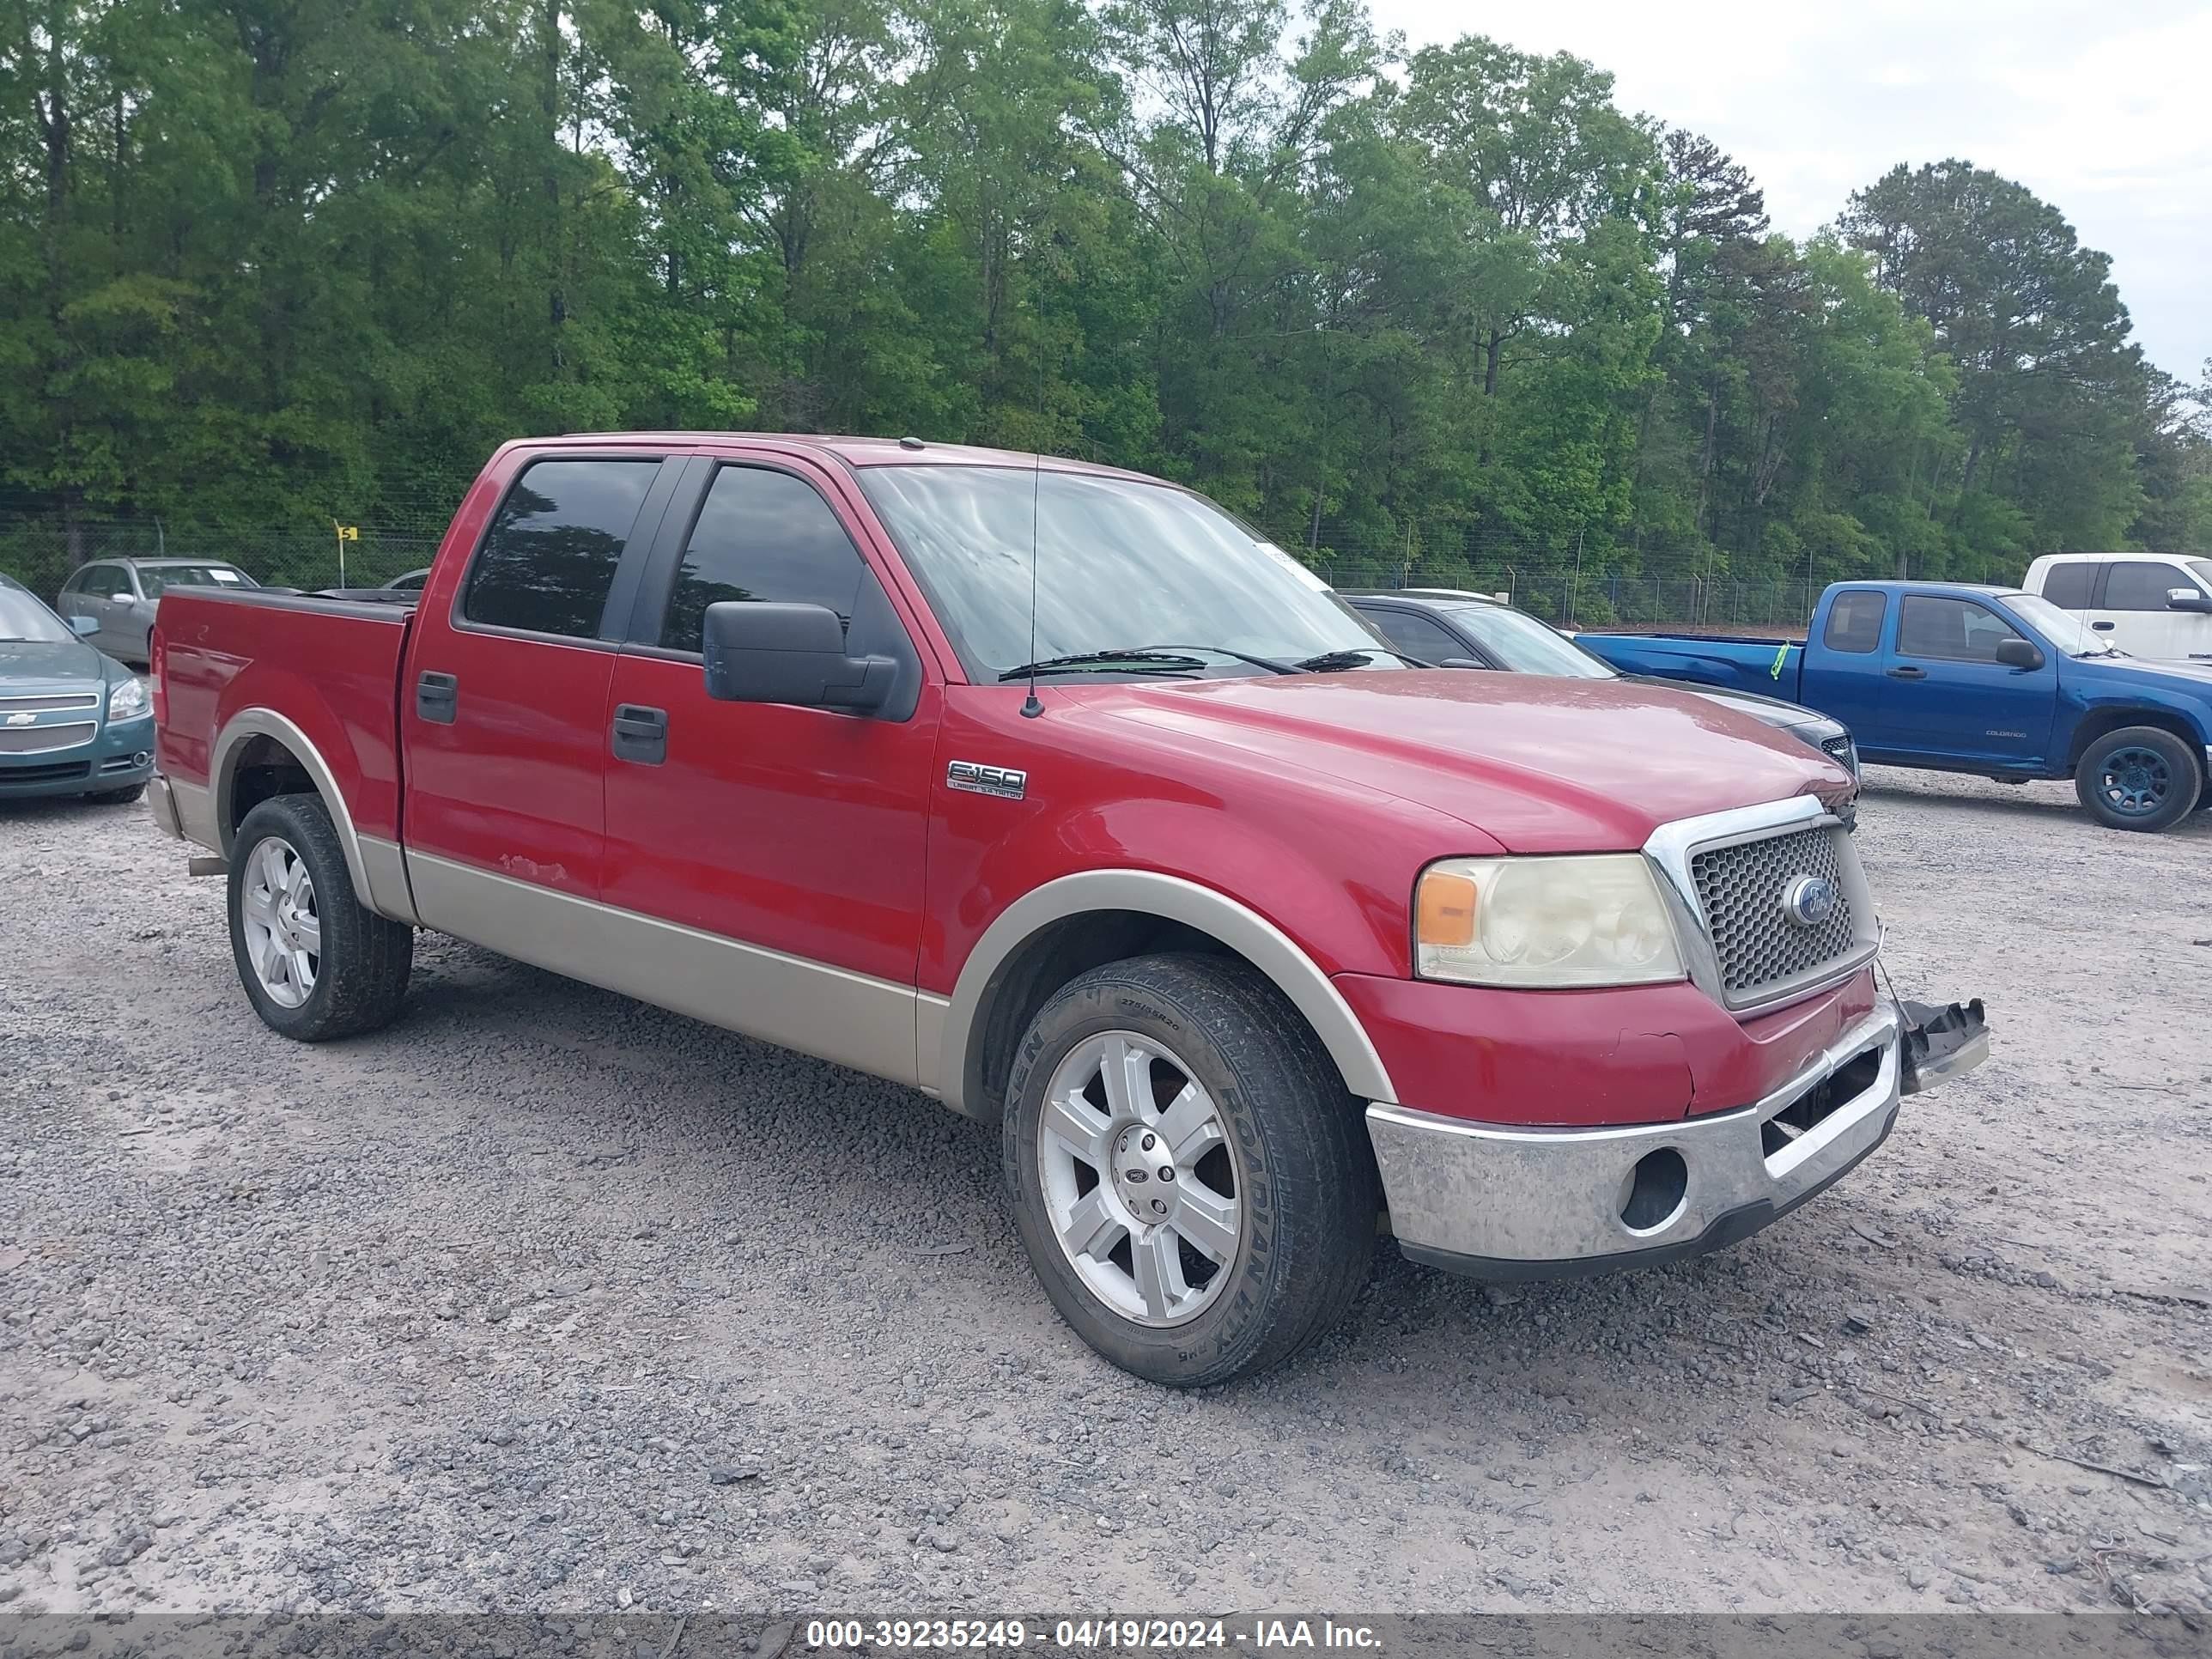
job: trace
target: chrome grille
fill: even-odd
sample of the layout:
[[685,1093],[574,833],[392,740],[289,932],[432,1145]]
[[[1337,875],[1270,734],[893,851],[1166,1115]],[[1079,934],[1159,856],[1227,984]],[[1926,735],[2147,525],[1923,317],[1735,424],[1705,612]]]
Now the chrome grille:
[[[1844,879],[1836,839],[1844,830],[1826,825],[1698,851],[1691,858],[1691,873],[1719,963],[1726,1000],[1732,1007],[1751,1004],[1819,975],[1823,969],[1852,954],[1857,937],[1850,889]],[[1801,876],[1821,877],[1833,884],[1838,896],[1835,909],[1826,921],[1814,927],[1798,927],[1784,914],[1784,899],[1791,884]]]
[[91,694],[47,694],[40,695],[0,696],[0,713],[40,712],[93,708],[98,705],[98,696]]
[[32,754],[70,747],[89,741],[97,729],[93,722],[13,728],[0,728],[0,754]]

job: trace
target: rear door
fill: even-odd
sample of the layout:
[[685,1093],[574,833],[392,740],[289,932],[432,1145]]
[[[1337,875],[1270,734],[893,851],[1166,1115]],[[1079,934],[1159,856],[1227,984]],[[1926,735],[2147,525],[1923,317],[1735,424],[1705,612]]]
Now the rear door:
[[2171,590],[2202,591],[2203,585],[2177,560],[2112,560],[2105,567],[2103,586],[2088,614],[2093,629],[2121,649],[2147,659],[2183,659],[2199,653],[2212,652],[2212,616],[2171,607],[2169,596]]
[[1862,750],[1897,747],[1902,734],[1892,729],[1893,702],[1882,646],[1891,622],[1891,596],[1879,588],[1842,588],[1832,593],[1818,638],[1809,639],[1802,656],[1797,697],[1802,703],[1843,723]]
[[[922,921],[923,874],[940,698],[924,681],[923,654],[869,556],[870,524],[830,473],[796,457],[763,455],[694,461],[644,578],[629,644],[616,660],[601,740],[611,751],[606,781],[606,902],[724,940],[684,945],[696,969],[684,988],[649,988],[655,1000],[770,1040],[889,1076],[912,1075],[915,982]],[[836,611],[854,653],[890,655],[902,664],[897,691],[877,715],[708,697],[700,649],[705,608],[722,601],[811,603]]]
[[629,614],[637,570],[681,465],[656,453],[521,452],[508,458],[504,491],[458,578],[440,568],[425,595],[399,690],[406,789],[403,830],[418,911],[424,922],[532,961],[558,968],[564,913],[553,896],[594,901],[602,888],[606,701],[622,619]]
[[1973,598],[1908,592],[1899,597],[1893,649],[1887,656],[1882,748],[1941,767],[1947,762],[1997,770],[2041,769],[2056,708],[2057,662],[2047,648],[2041,666],[2029,671],[1996,661],[1996,647],[2003,641],[2027,637],[1992,607]]

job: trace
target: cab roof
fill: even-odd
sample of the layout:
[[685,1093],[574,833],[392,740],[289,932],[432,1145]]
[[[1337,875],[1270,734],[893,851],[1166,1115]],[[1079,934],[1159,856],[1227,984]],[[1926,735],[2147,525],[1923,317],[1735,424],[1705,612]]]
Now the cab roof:
[[830,455],[850,466],[933,465],[1030,469],[1034,466],[1050,471],[1114,477],[1155,484],[1170,482],[1139,472],[1063,457],[915,439],[764,432],[655,431],[652,432],[571,433],[555,440],[529,440],[525,443],[563,446],[641,444],[657,446],[710,447],[721,444],[814,451]]

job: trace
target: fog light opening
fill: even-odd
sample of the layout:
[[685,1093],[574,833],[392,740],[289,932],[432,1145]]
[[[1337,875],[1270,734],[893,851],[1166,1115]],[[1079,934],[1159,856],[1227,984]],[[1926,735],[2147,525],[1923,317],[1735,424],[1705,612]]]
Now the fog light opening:
[[1638,1162],[1623,1184],[1619,1212],[1624,1225],[1632,1232],[1646,1235],[1671,1224],[1680,1214],[1686,1200],[1688,1174],[1686,1164],[1680,1152],[1665,1147],[1648,1154]]

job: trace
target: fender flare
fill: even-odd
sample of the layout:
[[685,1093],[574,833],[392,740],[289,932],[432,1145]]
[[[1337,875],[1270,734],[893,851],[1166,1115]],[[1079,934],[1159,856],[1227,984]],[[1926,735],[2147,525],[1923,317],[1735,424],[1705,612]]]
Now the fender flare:
[[239,761],[248,738],[264,735],[282,744],[300,762],[329,811],[356,896],[366,907],[393,920],[414,924],[416,921],[397,846],[360,836],[334,773],[317,746],[294,720],[264,706],[242,708],[227,722],[213,746],[209,774],[220,850],[228,858],[237,827],[229,811]]
[[1176,876],[1133,869],[1103,869],[1065,875],[1030,891],[1001,911],[969,952],[944,1017],[936,1082],[942,1100],[957,1111],[969,1111],[968,1091],[980,1067],[981,1010],[1001,969],[1025,942],[1050,924],[1087,913],[1116,911],[1146,914],[1187,925],[1218,940],[1250,962],[1297,1007],[1328,1049],[1348,1089],[1364,1101],[1395,1103],[1396,1094],[1383,1063],[1353,1010],[1328,977],[1293,939],[1261,915],[1216,890]]

